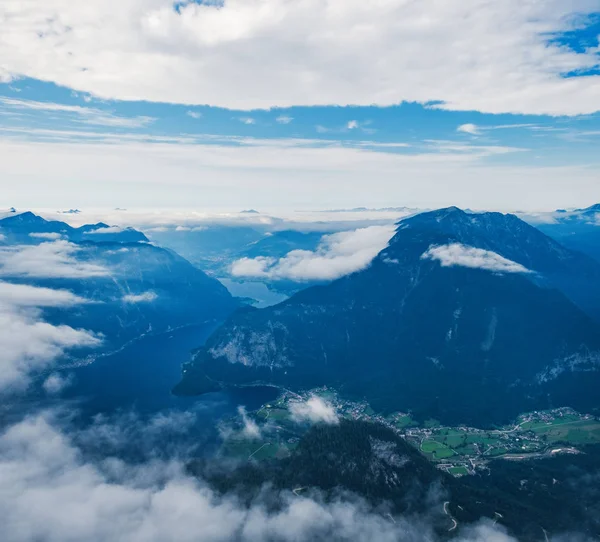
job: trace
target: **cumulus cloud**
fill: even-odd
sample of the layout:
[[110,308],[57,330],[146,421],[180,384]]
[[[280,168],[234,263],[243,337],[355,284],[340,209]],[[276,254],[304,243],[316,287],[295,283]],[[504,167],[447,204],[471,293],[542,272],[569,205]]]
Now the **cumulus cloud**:
[[352,120],[347,123],[347,129],[352,130],[358,128],[359,126],[358,122],[356,120]]
[[2,353],[0,353],[0,389],[19,389],[24,387],[28,384],[30,374],[48,367],[68,349],[87,347],[98,347],[102,341],[92,333],[84,330],[79,330],[66,326],[55,326],[39,320],[30,314],[19,312],[12,312],[2,308],[0,312],[0,344],[2,344]]
[[308,421],[312,423],[318,423],[335,424],[339,423],[339,419],[335,409],[332,405],[320,397],[315,395],[304,401],[299,401],[291,402],[289,409],[293,420],[297,422],[304,422]]
[[191,111],[187,111],[186,114],[187,115],[192,118],[196,119],[200,119],[202,117],[202,113],[189,110]]
[[63,375],[59,373],[54,373],[47,377],[42,386],[45,392],[50,395],[56,395],[60,393],[72,384],[74,379],[72,375]]
[[[118,442],[132,435],[125,429],[131,421],[121,419],[93,424],[90,428],[79,429],[60,423],[54,412],[43,412],[28,417],[3,429],[0,435],[0,514],[4,540],[12,542],[31,542],[38,540],[53,542],[139,542],[194,541],[213,542],[302,542],[327,540],[333,542],[417,542],[438,540],[425,518],[391,517],[375,510],[360,499],[347,496],[325,501],[316,492],[301,497],[288,490],[269,496],[280,504],[275,510],[266,506],[267,499],[259,499],[246,506],[231,495],[219,495],[200,480],[186,476],[184,464],[178,460],[155,458],[128,464],[123,458],[105,453],[88,453],[104,449],[93,446],[95,439],[107,443],[114,434]],[[454,542],[517,542],[500,527],[485,520],[468,528],[450,540]],[[154,427],[153,433],[168,435]],[[152,427],[152,419],[146,425]]]
[[224,2],[181,2],[175,10],[170,0],[124,0],[119,9],[100,0],[83,3],[64,0],[5,0],[0,7],[0,19],[11,21],[10,31],[0,35],[0,80],[9,81],[19,76],[33,77],[109,99],[205,104],[243,110],[298,105],[394,105],[402,101],[435,102],[448,109],[560,115],[590,113],[600,109],[600,80],[595,76],[565,78],[564,73],[581,73],[598,66],[594,47],[580,51],[552,41],[551,37],[587,24],[587,17],[597,11],[597,2],[585,0],[564,1],[508,0],[493,3],[474,0],[441,3],[435,0],[416,2],[381,2],[374,6],[360,1],[334,0],[329,2],[272,0],[228,0]]
[[156,293],[152,291],[148,291],[140,294],[127,294],[122,297],[122,301],[126,303],[134,304],[139,303],[146,303],[155,301],[159,297]]
[[101,338],[86,330],[74,329],[66,325],[57,326],[44,322],[40,309],[47,307],[70,307],[88,301],[65,290],[54,290],[23,285],[16,285],[0,282],[0,391],[8,390],[17,391],[28,385],[31,374],[48,368],[60,356],[70,349],[88,347],[98,347],[101,343]]
[[34,232],[29,234],[29,237],[50,240],[57,240],[61,238],[63,236],[59,233],[55,232],[40,232],[38,233]]
[[264,278],[276,280],[283,279],[296,281],[325,280],[331,280],[365,268],[381,250],[385,248],[395,231],[395,225],[387,226],[373,226],[352,231],[341,232],[323,236],[318,248],[314,251],[302,250],[295,250],[290,252],[284,257],[278,260],[271,257],[243,258],[234,262],[231,267],[231,275],[238,277],[245,277]]
[[32,246],[14,246],[0,247],[0,276],[39,278],[74,278],[99,277],[109,275],[109,270],[94,263],[80,260],[77,256],[85,253],[85,249],[67,241],[55,241]]
[[26,285],[9,283],[4,281],[0,281],[0,305],[9,305],[20,308],[29,307],[58,307],[63,306],[67,307],[91,302],[66,290],[61,290],[37,287]]
[[280,124],[289,124],[293,121],[293,117],[283,115],[276,117],[276,122]]
[[252,125],[256,123],[255,119],[251,117],[240,117],[238,120],[244,124],[248,125]]
[[242,434],[245,437],[251,439],[259,439],[261,436],[261,431],[259,427],[256,422],[249,417],[246,410],[243,406],[238,406],[238,412],[241,417],[243,425]]
[[458,266],[473,268],[502,273],[530,273],[530,271],[522,265],[505,258],[495,252],[467,246],[457,243],[439,246],[432,246],[420,257],[423,259],[438,260],[443,267]]

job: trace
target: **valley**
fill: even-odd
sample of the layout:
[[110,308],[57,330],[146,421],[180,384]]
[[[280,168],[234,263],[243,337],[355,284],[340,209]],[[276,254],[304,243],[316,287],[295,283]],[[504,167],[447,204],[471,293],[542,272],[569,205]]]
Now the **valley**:
[[[107,242],[91,242],[70,232],[70,240],[35,236],[38,232],[63,235],[62,225],[30,215],[14,221],[5,238],[14,245],[4,246],[5,298],[29,307],[28,294],[51,295],[59,301],[39,302],[39,312],[20,313],[46,322],[53,330],[88,328],[103,339],[92,351],[63,348],[52,362],[32,373],[30,387],[1,412],[6,425],[40,411],[70,418],[64,427],[86,454],[117,457],[134,465],[152,458],[175,459],[184,473],[223,499],[235,498],[248,503],[273,490],[274,506],[301,504],[315,498],[329,506],[347,492],[371,506],[385,522],[420,514],[441,537],[487,520],[525,541],[537,542],[541,533],[559,534],[575,527],[585,533],[597,533],[595,477],[600,467],[600,424],[597,398],[600,352],[597,300],[600,263],[563,247],[512,215],[466,213],[453,207],[403,219],[389,245],[365,268],[320,285],[306,285],[288,298],[266,281],[215,279],[171,251],[130,238],[137,230],[124,230]],[[36,256],[50,252],[53,267],[23,266],[15,255]]]
[[567,407],[521,414],[513,424],[495,429],[483,429],[465,426],[444,427],[436,420],[431,419],[421,423],[413,419],[410,413],[398,412],[386,415],[376,413],[367,402],[357,402],[343,399],[334,389],[324,387],[301,393],[285,391],[273,403],[267,403],[249,414],[261,429],[261,438],[257,439],[255,434],[247,438],[243,433],[225,441],[220,452],[226,456],[259,460],[287,457],[309,427],[294,419],[294,405],[317,397],[335,411],[340,418],[377,423],[389,428],[404,439],[439,469],[455,477],[470,475],[487,470],[490,462],[499,459],[511,461],[519,461],[553,457],[560,454],[577,454],[582,453],[578,447],[600,443],[600,419],[589,414],[581,414]]

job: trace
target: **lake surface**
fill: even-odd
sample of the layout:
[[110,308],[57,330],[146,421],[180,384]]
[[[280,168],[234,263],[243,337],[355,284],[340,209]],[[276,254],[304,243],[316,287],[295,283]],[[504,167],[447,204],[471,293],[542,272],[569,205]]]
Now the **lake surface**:
[[284,294],[270,290],[265,283],[256,281],[238,281],[226,278],[220,278],[219,280],[229,291],[234,297],[246,297],[258,301],[256,308],[262,308],[274,305],[286,300],[288,296]]
[[190,359],[191,351],[204,343],[216,326],[212,324],[185,327],[172,332],[142,338],[116,353],[100,358],[91,364],[67,371],[74,376],[74,382],[62,395],[63,399],[76,400],[83,415],[89,417],[99,414],[111,414],[115,412],[132,410],[146,416],[167,410],[174,411],[192,411],[196,413],[200,423],[213,425],[220,417],[236,414],[238,406],[242,405],[251,411],[278,396],[279,391],[274,388],[254,388],[236,389],[194,397],[178,397],[171,394],[171,389],[179,381],[182,364]]

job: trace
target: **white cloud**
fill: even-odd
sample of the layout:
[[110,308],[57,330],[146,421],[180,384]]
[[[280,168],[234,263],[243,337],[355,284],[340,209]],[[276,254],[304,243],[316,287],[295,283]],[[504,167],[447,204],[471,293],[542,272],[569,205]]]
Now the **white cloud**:
[[[426,518],[391,518],[357,498],[332,499],[326,502],[315,493],[308,496],[296,496],[290,491],[269,495],[279,505],[275,511],[259,498],[248,507],[230,495],[219,495],[201,481],[187,476],[180,461],[155,459],[132,465],[106,454],[86,454],[86,432],[60,427],[52,413],[41,413],[10,425],[0,435],[0,518],[4,539],[11,542],[30,542],[37,540],[52,542],[163,542],[174,540],[181,542],[307,542],[317,540],[329,540],[337,542],[418,542],[425,540],[438,541]],[[464,529],[451,542],[517,542],[500,527],[486,521]],[[126,434],[116,425],[113,431],[106,423],[103,430],[107,436],[116,435],[119,440]],[[98,431],[92,427],[91,438],[98,439]],[[433,506],[441,509],[441,502]]]
[[85,250],[80,246],[64,241],[56,241],[30,246],[18,246],[0,247],[0,276],[12,277],[49,278],[78,278],[108,276],[110,270],[91,262],[83,261],[77,258],[79,253],[84,254]]
[[318,248],[314,251],[302,250],[295,250],[290,252],[284,257],[278,260],[269,257],[243,258],[234,262],[231,267],[231,275],[238,277],[248,277],[278,279],[287,279],[295,281],[326,280],[331,280],[365,268],[381,250],[385,248],[395,231],[395,226],[373,226],[352,231],[341,232],[323,236]]
[[564,78],[562,74],[594,68],[598,61],[594,47],[579,53],[549,41],[549,37],[568,31],[598,9],[597,0],[547,1],[526,0],[441,2],[437,0],[414,2],[379,2],[375,5],[355,0],[297,0],[228,0],[224,2],[186,2],[176,11],[171,0],[124,0],[118,4],[97,0],[83,3],[66,0],[4,0],[0,7],[0,19],[10,21],[10,31],[0,34],[1,81],[23,76],[49,81],[108,99],[204,104],[245,110],[296,105],[395,105],[402,101],[443,102],[441,106],[453,109],[558,115],[590,113],[600,109],[599,77]]
[[505,124],[499,125],[485,125],[485,126],[469,123],[463,124],[457,127],[457,131],[474,135],[481,135],[484,131],[503,130],[511,130],[526,129],[534,131],[560,131],[567,130],[567,128],[544,126],[528,123]]
[[73,383],[73,376],[69,375],[65,376],[59,373],[53,373],[47,377],[43,384],[43,388],[46,393],[50,395],[55,395],[59,394]]
[[98,347],[101,343],[101,338],[87,331],[74,329],[67,326],[55,326],[43,321],[40,309],[48,307],[69,307],[87,302],[88,301],[67,291],[0,282],[0,390],[19,391],[28,385],[31,374],[50,367],[54,360],[70,349],[84,347]]
[[55,359],[62,355],[66,350],[87,347],[95,348],[101,344],[101,340],[93,334],[84,330],[79,330],[66,326],[55,326],[38,320],[38,315],[20,311],[8,310],[3,306],[0,310],[0,342],[2,349],[0,356],[0,389],[21,389],[29,383],[29,374],[50,367]]
[[[436,208],[459,204],[463,207],[496,210],[514,210],[514,193],[519,192],[521,210],[539,210],[583,206],[597,197],[597,168],[584,164],[573,166],[526,165],[520,166],[487,162],[486,158],[511,150],[500,147],[461,144],[440,146],[432,144],[416,154],[391,152],[385,147],[354,148],[332,142],[327,146],[315,143],[253,139],[235,144],[175,144],[135,141],[91,142],[78,134],[68,143],[58,137],[53,143],[0,139],[0,175],[10,186],[11,200],[19,207],[64,208],[66,195],[93,208],[155,209],[158,200],[163,208],[189,209],[194,200],[214,209],[233,208],[288,209],[314,209],[316,201],[325,208],[402,205],[425,208]],[[115,213],[115,223],[123,224],[128,212]]]
[[248,117],[240,117],[238,120],[244,124],[248,125],[252,125],[256,122],[254,118]]
[[46,239],[52,241],[56,241],[56,240],[61,238],[63,236],[59,233],[45,232],[41,232],[39,233],[31,233],[30,232],[29,237],[33,237],[35,239]]
[[29,237],[42,239],[51,240],[57,240],[61,238],[63,236],[59,233],[49,232],[42,232],[38,233],[34,232],[29,234]]
[[192,118],[196,119],[200,119],[202,117],[202,113],[189,110],[191,111],[187,111],[186,114],[187,115]]
[[29,100],[15,99],[4,97],[0,97],[0,105],[11,110],[22,110],[35,112],[37,114],[41,111],[48,112],[54,114],[61,114],[68,115],[73,120],[84,124],[102,126],[128,128],[138,128],[146,126],[155,121],[155,119],[147,116],[127,117],[119,116],[107,111],[100,110],[95,108],[49,102],[42,102]]
[[158,227],[146,228],[145,231],[147,233],[161,233],[169,231],[169,228],[168,228],[164,226],[156,226]]
[[249,417],[244,406],[238,406],[238,412],[242,419],[243,427],[242,431],[242,435],[246,438],[251,439],[259,439],[261,436],[261,431],[259,427],[256,422]]
[[352,120],[347,123],[347,129],[351,130],[355,129],[359,127],[359,123],[355,120]]
[[268,270],[275,265],[277,261],[276,258],[270,257],[263,257],[249,258],[245,257],[234,262],[231,267],[231,275],[238,277],[245,277],[268,278],[269,274]]
[[[267,236],[277,231],[288,230],[307,232],[314,231],[330,233],[353,230],[374,225],[392,225],[402,218],[417,213],[419,209],[408,208],[366,209],[343,209],[302,211],[277,209],[272,213],[241,213],[236,207],[227,209],[204,208],[198,209],[176,208],[147,209],[141,208],[124,211],[97,208],[84,210],[76,215],[68,215],[62,218],[74,227],[97,222],[115,223],[119,222],[125,227],[131,227],[148,234],[166,232],[177,232],[182,233],[203,231],[214,226],[232,226],[258,228]],[[35,213],[45,218],[52,219],[57,211],[53,209],[46,209],[35,208]],[[126,252],[130,250],[126,247],[107,253]]]
[[148,291],[140,294],[128,294],[123,296],[122,300],[126,303],[134,304],[139,303],[146,303],[155,301],[159,297],[156,293],[152,291]]
[[293,117],[283,115],[276,117],[276,122],[280,124],[289,124],[293,121]]
[[530,273],[530,271],[521,265],[505,258],[495,252],[467,246],[457,243],[447,245],[435,246],[430,247],[420,258],[425,259],[436,260],[440,262],[443,267],[458,266],[481,269],[489,271],[504,273]]
[[320,397],[315,395],[304,401],[299,401],[291,402],[289,409],[293,420],[297,422],[303,422],[308,421],[312,423],[318,423],[335,424],[339,423],[339,419],[335,409],[332,405]]
[[121,227],[117,226],[108,226],[85,232],[86,235],[98,235],[107,234],[120,233],[124,231],[125,230]]
[[91,302],[66,290],[60,290],[36,287],[28,285],[16,284],[0,281],[0,304],[9,304],[14,306],[23,308],[30,307],[49,307],[72,306]]
[[467,133],[473,135],[480,135],[481,133],[481,129],[477,125],[469,123],[465,124],[461,124],[457,129],[458,132]]

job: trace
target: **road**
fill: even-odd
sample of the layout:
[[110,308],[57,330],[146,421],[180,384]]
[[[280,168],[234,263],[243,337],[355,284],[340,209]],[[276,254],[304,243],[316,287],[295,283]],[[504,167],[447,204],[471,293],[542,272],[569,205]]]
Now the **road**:
[[248,461],[258,452],[263,448],[271,444],[269,441],[261,446],[251,454],[249,455],[248,460]]
[[450,512],[449,513],[448,507],[450,503],[449,501],[445,501],[443,506],[445,514],[446,514],[453,523],[453,525],[448,529],[448,533],[456,529],[458,525],[458,523],[453,517]]

